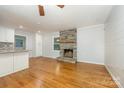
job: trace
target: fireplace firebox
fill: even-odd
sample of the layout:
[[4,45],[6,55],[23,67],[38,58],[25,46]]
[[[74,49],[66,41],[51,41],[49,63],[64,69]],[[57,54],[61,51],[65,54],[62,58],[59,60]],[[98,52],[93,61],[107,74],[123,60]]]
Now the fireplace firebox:
[[73,58],[73,49],[64,49],[64,57]]

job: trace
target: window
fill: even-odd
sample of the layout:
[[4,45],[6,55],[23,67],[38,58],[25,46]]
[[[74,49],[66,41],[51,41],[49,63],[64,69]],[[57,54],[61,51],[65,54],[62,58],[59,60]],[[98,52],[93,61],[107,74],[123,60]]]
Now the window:
[[15,48],[18,49],[26,49],[26,37],[17,35],[15,35]]
[[60,42],[58,41],[60,41],[59,37],[55,37],[54,40],[54,50],[60,50]]

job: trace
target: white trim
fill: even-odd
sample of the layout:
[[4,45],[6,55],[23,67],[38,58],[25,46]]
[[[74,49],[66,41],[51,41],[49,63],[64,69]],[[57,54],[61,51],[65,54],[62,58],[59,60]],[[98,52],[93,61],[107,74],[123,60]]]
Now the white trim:
[[99,29],[104,29],[104,24],[97,24],[99,25],[94,25],[82,27],[77,28],[78,30],[77,31],[81,29],[82,30],[92,29],[90,28],[94,29],[98,28],[96,29],[101,28]]
[[113,73],[107,65],[105,65],[105,66],[107,70],[111,76],[112,78],[115,82],[119,88],[124,88],[121,84],[119,80],[117,80],[117,79],[114,75]]
[[104,63],[95,62],[91,61],[87,61],[83,60],[85,61],[79,60],[77,60],[77,62],[88,63],[93,64],[104,65]]

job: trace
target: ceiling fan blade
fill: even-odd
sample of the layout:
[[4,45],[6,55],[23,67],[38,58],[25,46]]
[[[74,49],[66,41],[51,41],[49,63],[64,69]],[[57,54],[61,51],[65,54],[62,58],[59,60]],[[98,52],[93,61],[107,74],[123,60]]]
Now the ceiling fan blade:
[[44,9],[44,7],[40,5],[38,5],[39,11],[40,16],[45,16]]
[[64,5],[57,5],[58,7],[63,8],[64,8]]

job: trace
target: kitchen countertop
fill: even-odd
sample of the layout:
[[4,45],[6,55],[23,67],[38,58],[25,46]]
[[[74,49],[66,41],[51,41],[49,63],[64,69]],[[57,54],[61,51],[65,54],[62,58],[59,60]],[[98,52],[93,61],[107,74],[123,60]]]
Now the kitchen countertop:
[[9,53],[14,53],[25,52],[29,52],[31,50],[27,50],[23,49],[25,50],[21,49],[15,49],[11,50],[0,50],[0,54]]

